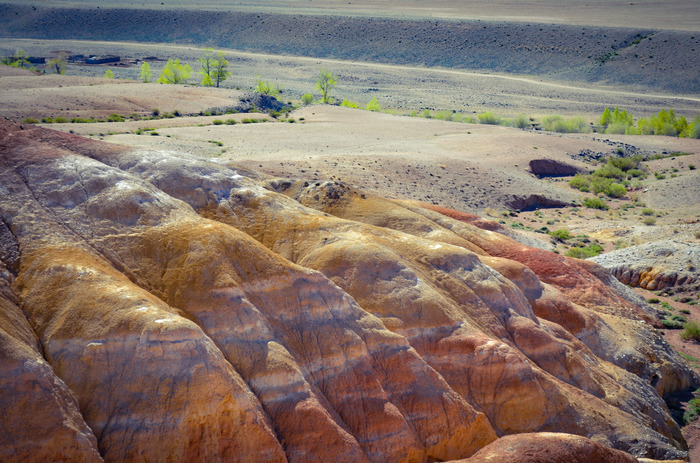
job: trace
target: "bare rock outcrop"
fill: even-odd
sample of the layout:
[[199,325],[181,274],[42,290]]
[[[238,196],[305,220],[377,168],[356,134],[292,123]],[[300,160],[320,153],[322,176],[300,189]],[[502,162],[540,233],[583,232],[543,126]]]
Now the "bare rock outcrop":
[[546,461],[548,463],[637,463],[639,460],[627,454],[606,447],[582,437],[568,434],[554,433],[539,433],[535,434],[521,434],[504,437],[484,448],[471,458],[459,462],[462,463],[485,463],[489,462],[510,463],[538,463]]
[[623,284],[653,290],[660,290],[677,287],[682,288],[686,287],[690,290],[700,288],[700,244],[673,240],[663,240],[617,250],[589,259],[591,261],[601,265],[606,268]]
[[[418,205],[375,198],[335,182],[288,182],[272,191],[255,174],[230,164],[169,152],[134,150],[35,127],[22,127],[2,120],[0,127],[0,245],[2,263],[0,334],[13,341],[1,344],[0,371],[17,372],[17,352],[22,352],[25,370],[53,386],[27,402],[19,382],[0,383],[8,412],[0,418],[2,428],[13,426],[11,438],[0,437],[2,461],[23,461],[15,442],[47,452],[41,461],[84,455],[83,460],[130,461],[444,461],[468,458],[501,436],[533,432],[566,432],[594,440],[576,440],[578,446],[654,458],[683,458],[686,445],[661,396],[698,383],[681,358],[646,324],[646,306],[627,299],[598,276],[603,268],[561,258]],[[34,415],[45,431],[33,432],[34,422],[16,417]]]

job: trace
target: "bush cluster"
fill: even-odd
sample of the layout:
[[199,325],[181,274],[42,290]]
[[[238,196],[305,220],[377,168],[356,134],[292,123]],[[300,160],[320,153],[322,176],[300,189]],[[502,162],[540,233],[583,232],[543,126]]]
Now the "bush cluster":
[[582,117],[574,117],[569,119],[565,119],[558,115],[552,115],[544,118],[542,122],[542,126],[544,130],[562,133],[585,133],[590,132],[590,128]]
[[672,109],[663,109],[649,118],[640,118],[635,122],[633,116],[625,110],[620,110],[617,106],[613,111],[606,107],[600,119],[600,123],[605,133],[612,134],[653,135],[658,135],[675,136],[687,138],[700,138],[700,114],[697,114],[690,123],[684,116],[677,117]]
[[605,164],[597,169],[590,175],[578,174],[569,181],[570,186],[580,191],[598,194],[604,194],[612,198],[620,198],[627,194],[627,186],[629,186],[629,181],[636,178],[641,179],[645,178],[647,174],[641,167],[641,157],[636,156],[634,157],[612,157],[608,158]]

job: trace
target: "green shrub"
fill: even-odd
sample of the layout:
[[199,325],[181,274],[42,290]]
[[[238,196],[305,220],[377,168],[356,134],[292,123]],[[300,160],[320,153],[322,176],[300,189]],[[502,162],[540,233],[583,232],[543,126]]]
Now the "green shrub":
[[696,398],[692,398],[688,403],[687,409],[683,415],[683,424],[688,424],[696,420],[700,415],[700,399]]
[[377,97],[373,97],[368,103],[366,107],[366,110],[371,111],[380,111],[381,107],[376,98]]
[[585,192],[589,192],[591,187],[591,182],[588,176],[580,174],[576,174],[569,182],[570,186],[581,191]]
[[64,117],[59,117],[61,116],[57,117],[54,120],[55,123],[67,123],[68,121],[68,119]]
[[593,244],[585,247],[580,247],[578,246],[570,248],[565,254],[566,256],[575,258],[584,259],[596,256],[603,252],[603,248],[597,244]]
[[31,124],[35,124],[39,123],[39,120],[36,119],[31,117],[28,117],[22,120],[23,123]]
[[700,326],[697,322],[691,321],[683,325],[683,331],[681,334],[681,338],[685,341],[693,341],[697,342],[700,341]]
[[608,196],[612,198],[620,198],[627,194],[627,189],[623,185],[616,183],[611,182],[608,186],[603,192]]
[[442,111],[438,111],[435,116],[434,118],[438,120],[451,121],[453,120],[454,114],[452,111],[444,110]]
[[620,180],[626,177],[626,176],[622,169],[617,167],[609,163],[599,168],[594,171],[593,175],[606,178],[614,178]]
[[522,114],[520,114],[514,119],[513,124],[515,127],[523,129],[528,128],[531,126],[530,122],[528,117]]
[[343,99],[343,100],[340,105],[341,107],[345,107],[357,109],[358,108],[358,104],[347,99]]
[[642,215],[647,216],[652,216],[656,215],[656,212],[651,208],[643,208],[641,212]]
[[646,300],[647,303],[652,304],[659,304],[660,302],[661,301],[657,298],[650,298]]
[[552,115],[544,118],[542,122],[542,126],[544,130],[562,133],[585,133],[590,131],[590,129],[586,124],[584,119],[580,117],[576,117],[566,120],[558,115]]
[[226,125],[234,125],[236,124],[236,120],[232,119],[227,119],[225,122]]
[[125,120],[126,119],[118,114],[111,114],[106,118],[107,122],[124,122]]
[[689,164],[688,166],[689,170],[695,170],[696,168],[697,167],[693,164]]
[[213,120],[213,125],[220,125],[224,124],[224,121],[219,119]]
[[281,91],[280,87],[267,81],[264,81],[258,77],[256,80],[256,85],[254,89],[255,92],[271,96],[277,96]]
[[667,329],[682,329],[683,327],[683,322],[680,322],[682,321],[671,318],[665,318],[661,320],[663,326]]
[[656,218],[654,217],[645,217],[642,219],[642,223],[648,226],[651,226],[656,224]]
[[558,229],[556,230],[548,233],[557,240],[562,242],[572,238],[573,236],[568,230],[564,229]]
[[643,179],[647,177],[647,173],[644,171],[640,169],[631,169],[626,172],[630,177],[640,178]]
[[309,93],[305,93],[302,97],[301,99],[302,103],[306,106],[310,105],[314,101],[314,97],[313,94]]
[[479,123],[484,124],[496,125],[500,123],[500,118],[489,111],[476,115],[479,121]]
[[597,197],[589,198],[584,199],[583,204],[585,207],[590,208],[604,210],[608,210],[609,206],[607,202]]

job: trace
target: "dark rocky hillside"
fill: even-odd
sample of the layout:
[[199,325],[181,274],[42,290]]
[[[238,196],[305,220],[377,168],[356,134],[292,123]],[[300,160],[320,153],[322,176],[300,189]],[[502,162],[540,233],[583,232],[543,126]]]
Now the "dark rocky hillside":
[[0,5],[0,36],[26,38],[163,42],[225,47],[245,51],[402,64],[408,64],[542,76],[570,81],[611,84],[658,91],[691,94],[700,92],[700,33],[630,28],[611,28],[529,23],[503,23],[479,21],[411,20],[380,18],[254,13],[234,11],[213,11],[49,8],[20,5]]

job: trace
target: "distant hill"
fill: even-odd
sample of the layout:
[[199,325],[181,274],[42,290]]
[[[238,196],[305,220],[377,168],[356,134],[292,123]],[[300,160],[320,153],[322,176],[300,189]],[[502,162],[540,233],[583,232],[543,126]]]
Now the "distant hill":
[[635,89],[683,94],[700,94],[700,33],[636,28],[613,28],[515,22],[457,21],[253,13],[237,11],[213,11],[85,8],[81,9],[40,7],[6,4],[0,6],[0,37],[157,42],[224,47],[246,51],[327,58],[511,73],[552,78],[565,81],[627,85]]

